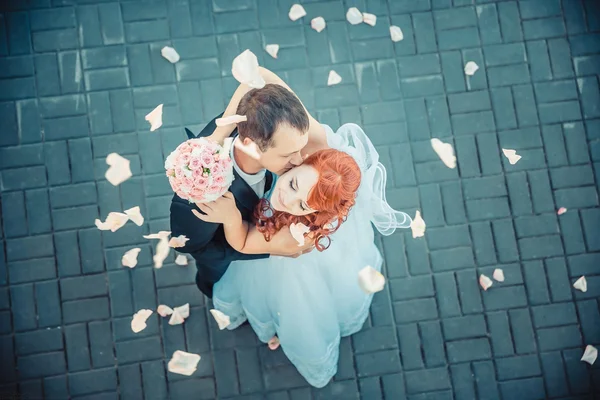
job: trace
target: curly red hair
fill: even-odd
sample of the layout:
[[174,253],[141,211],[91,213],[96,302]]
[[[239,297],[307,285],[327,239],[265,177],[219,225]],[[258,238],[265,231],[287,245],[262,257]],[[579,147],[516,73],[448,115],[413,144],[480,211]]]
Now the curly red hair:
[[[319,177],[315,185],[310,192],[307,200],[309,207],[318,211],[302,216],[298,216],[272,209],[270,202],[266,199],[262,199],[256,208],[254,214],[257,228],[264,236],[266,241],[270,241],[271,237],[282,228],[289,226],[293,223],[301,223],[310,228],[310,233],[315,239],[315,247],[321,252],[330,246],[330,235],[335,232],[346,218],[350,209],[355,203],[356,193],[360,184],[361,172],[355,160],[349,154],[333,149],[326,149],[315,152],[305,159],[304,164],[311,166],[317,170]],[[326,239],[326,246],[321,242]]]

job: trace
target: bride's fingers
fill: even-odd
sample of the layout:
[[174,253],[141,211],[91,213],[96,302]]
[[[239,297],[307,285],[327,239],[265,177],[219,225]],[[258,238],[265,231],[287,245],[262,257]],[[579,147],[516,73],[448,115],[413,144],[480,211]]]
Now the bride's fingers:
[[192,212],[197,218],[201,220],[206,222],[210,222],[207,215],[204,215],[197,211],[198,210],[193,209]]

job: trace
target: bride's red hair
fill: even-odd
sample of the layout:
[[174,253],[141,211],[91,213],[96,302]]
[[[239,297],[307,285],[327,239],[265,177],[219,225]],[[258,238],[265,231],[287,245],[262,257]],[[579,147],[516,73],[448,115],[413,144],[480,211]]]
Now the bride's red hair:
[[[350,155],[335,149],[326,149],[314,153],[305,159],[303,164],[311,166],[316,169],[319,175],[317,182],[310,192],[308,198],[308,205],[316,211],[308,215],[298,216],[283,212],[273,210],[268,200],[262,199],[255,210],[254,214],[257,228],[264,236],[266,241],[270,240],[272,236],[282,228],[289,226],[293,223],[301,223],[309,227],[310,233],[315,239],[315,246],[317,250],[322,251],[329,247],[330,241],[329,235],[335,232],[346,218],[350,209],[355,203],[356,193],[360,184],[361,174],[359,166]],[[326,240],[326,246],[321,242]]]

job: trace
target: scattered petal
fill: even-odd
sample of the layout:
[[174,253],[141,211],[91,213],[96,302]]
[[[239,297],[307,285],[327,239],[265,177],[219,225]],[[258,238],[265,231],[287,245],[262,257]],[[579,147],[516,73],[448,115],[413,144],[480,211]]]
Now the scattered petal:
[[173,309],[165,305],[159,305],[157,309],[157,313],[162,317],[166,317],[169,315],[173,314]]
[[276,59],[279,57],[277,57],[280,46],[277,44],[269,44],[265,46],[265,48],[266,52],[272,56],[272,57]]
[[561,215],[567,212],[567,208],[563,207],[560,207],[557,212],[557,215]]
[[105,177],[112,185],[117,186],[133,176],[130,169],[130,161],[116,153],[110,153],[106,159],[106,163],[110,166],[106,172]]
[[330,86],[334,85],[339,84],[342,80],[341,76],[335,71],[333,70],[331,70],[329,74],[328,79],[327,85]]
[[163,121],[162,123],[163,104],[160,104],[152,111],[145,116],[145,120],[149,122],[151,126],[150,131],[154,131],[162,126]]
[[176,257],[175,262],[177,265],[184,266],[188,265],[188,260],[186,256],[182,254],[181,254]]
[[234,124],[236,124],[240,122],[246,122],[247,120],[247,116],[237,115],[238,114],[227,117],[215,119],[217,120],[215,121],[217,126],[224,126]]
[[185,319],[189,317],[189,303],[187,303],[182,306],[174,308],[169,321],[169,325],[178,325],[183,323]]
[[212,315],[217,323],[220,330],[222,330],[226,328],[226,327],[230,325],[230,317],[226,315],[220,311],[215,309],[211,309],[210,311]]
[[141,226],[144,222],[144,218],[141,214],[140,207],[136,206],[134,207],[124,211],[124,213],[128,216],[130,220],[136,224],[137,226]]
[[153,256],[154,266],[157,269],[162,267],[165,259],[168,257],[170,250],[169,241],[165,238],[161,238],[157,244],[155,251],[155,255]]
[[585,276],[581,276],[573,285],[574,288],[581,291],[582,292],[587,292],[587,282]]
[[247,49],[234,59],[232,65],[232,73],[236,80],[253,88],[262,88],[266,84],[263,78],[260,74],[258,61],[256,55]]
[[456,167],[456,157],[454,153],[453,147],[451,144],[442,142],[442,141],[436,138],[432,138],[431,143],[432,147],[439,157],[447,167],[452,169]]
[[475,62],[471,61],[470,61],[468,62],[467,62],[464,68],[464,73],[469,76],[473,76],[475,73],[479,68],[479,67]]
[[404,37],[403,33],[400,27],[393,25],[391,26],[390,27],[390,35],[393,42],[403,41]]
[[479,283],[481,287],[482,287],[484,291],[488,291],[486,290],[493,285],[493,281],[490,278],[483,274],[481,274],[479,279]]
[[141,250],[141,248],[133,248],[125,253],[122,258],[122,265],[130,268],[134,268],[137,264],[138,261],[137,258]]
[[363,22],[363,16],[361,12],[355,7],[352,7],[348,9],[346,16],[346,18],[350,24],[355,25],[359,24]]
[[175,63],[176,63],[180,60],[180,56],[174,48],[167,46],[166,46],[161,49],[161,55],[170,62],[174,64]]
[[502,149],[504,156],[508,159],[510,164],[513,165],[517,163],[522,157],[521,156],[516,154],[516,150],[508,149]]
[[200,355],[192,353],[188,353],[180,350],[174,352],[172,357],[168,364],[168,371],[172,373],[181,374],[181,375],[190,376],[196,371],[198,362],[200,361],[201,357]]
[[289,227],[292,237],[298,242],[298,246],[303,246],[305,242],[305,238],[304,235],[310,231],[310,228],[305,225],[301,223],[292,223]]
[[504,274],[502,269],[496,268],[493,272],[493,277],[496,281],[500,282],[504,282],[505,278]]
[[358,282],[360,287],[365,293],[370,294],[375,293],[380,291],[384,289],[385,283],[385,277],[381,273],[370,266],[367,266],[358,272]]
[[316,31],[320,33],[320,32],[324,30],[326,26],[326,22],[323,17],[316,17],[311,20],[311,27]]
[[363,22],[369,25],[374,26],[376,25],[377,17],[376,15],[364,12],[363,15]]
[[296,4],[295,4],[290,8],[289,15],[288,13],[289,17],[292,21],[295,21],[302,17],[306,16],[306,12],[302,5]]
[[154,311],[147,309],[142,309],[135,313],[131,322],[131,328],[134,333],[137,333],[141,331],[146,328],[146,321]]
[[587,345],[584,352],[583,357],[582,355],[581,361],[587,362],[588,364],[592,365],[594,364],[596,360],[598,355],[598,351],[595,347],[591,345]]
[[116,231],[126,224],[129,219],[129,216],[125,214],[117,212],[110,212],[107,217],[105,221],[103,222],[98,219],[95,220],[95,224],[99,230],[109,230],[112,232]]
[[186,242],[189,240],[185,235],[180,235],[177,237],[172,237],[169,242],[169,246],[173,248],[175,248],[184,247]]
[[148,239],[165,239],[172,233],[169,231],[159,231],[159,232],[154,234],[144,235],[143,238]]
[[270,350],[277,350],[277,347],[278,349],[280,345],[280,341],[277,336],[273,336],[268,342],[268,346]]
[[424,220],[422,218],[419,210],[417,210],[415,216],[416,217],[412,219],[412,221],[410,225],[412,232],[413,238],[423,237],[426,229],[426,224]]

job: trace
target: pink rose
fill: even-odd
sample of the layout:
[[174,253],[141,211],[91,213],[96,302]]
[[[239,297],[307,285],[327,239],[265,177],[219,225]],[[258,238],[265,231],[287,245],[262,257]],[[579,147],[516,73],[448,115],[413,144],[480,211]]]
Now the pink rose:
[[214,157],[210,154],[203,153],[201,156],[202,165],[206,168],[212,168],[215,163]]
[[208,179],[203,177],[199,177],[194,179],[194,186],[200,188],[201,188],[204,190],[208,185]]
[[196,158],[191,159],[189,163],[189,168],[194,171],[198,170],[202,168],[202,163],[201,159],[196,157]]
[[211,194],[220,194],[223,189],[221,186],[212,184],[208,189],[207,192]]
[[218,175],[213,178],[213,185],[218,185],[222,187],[225,183],[225,179],[222,175]]

